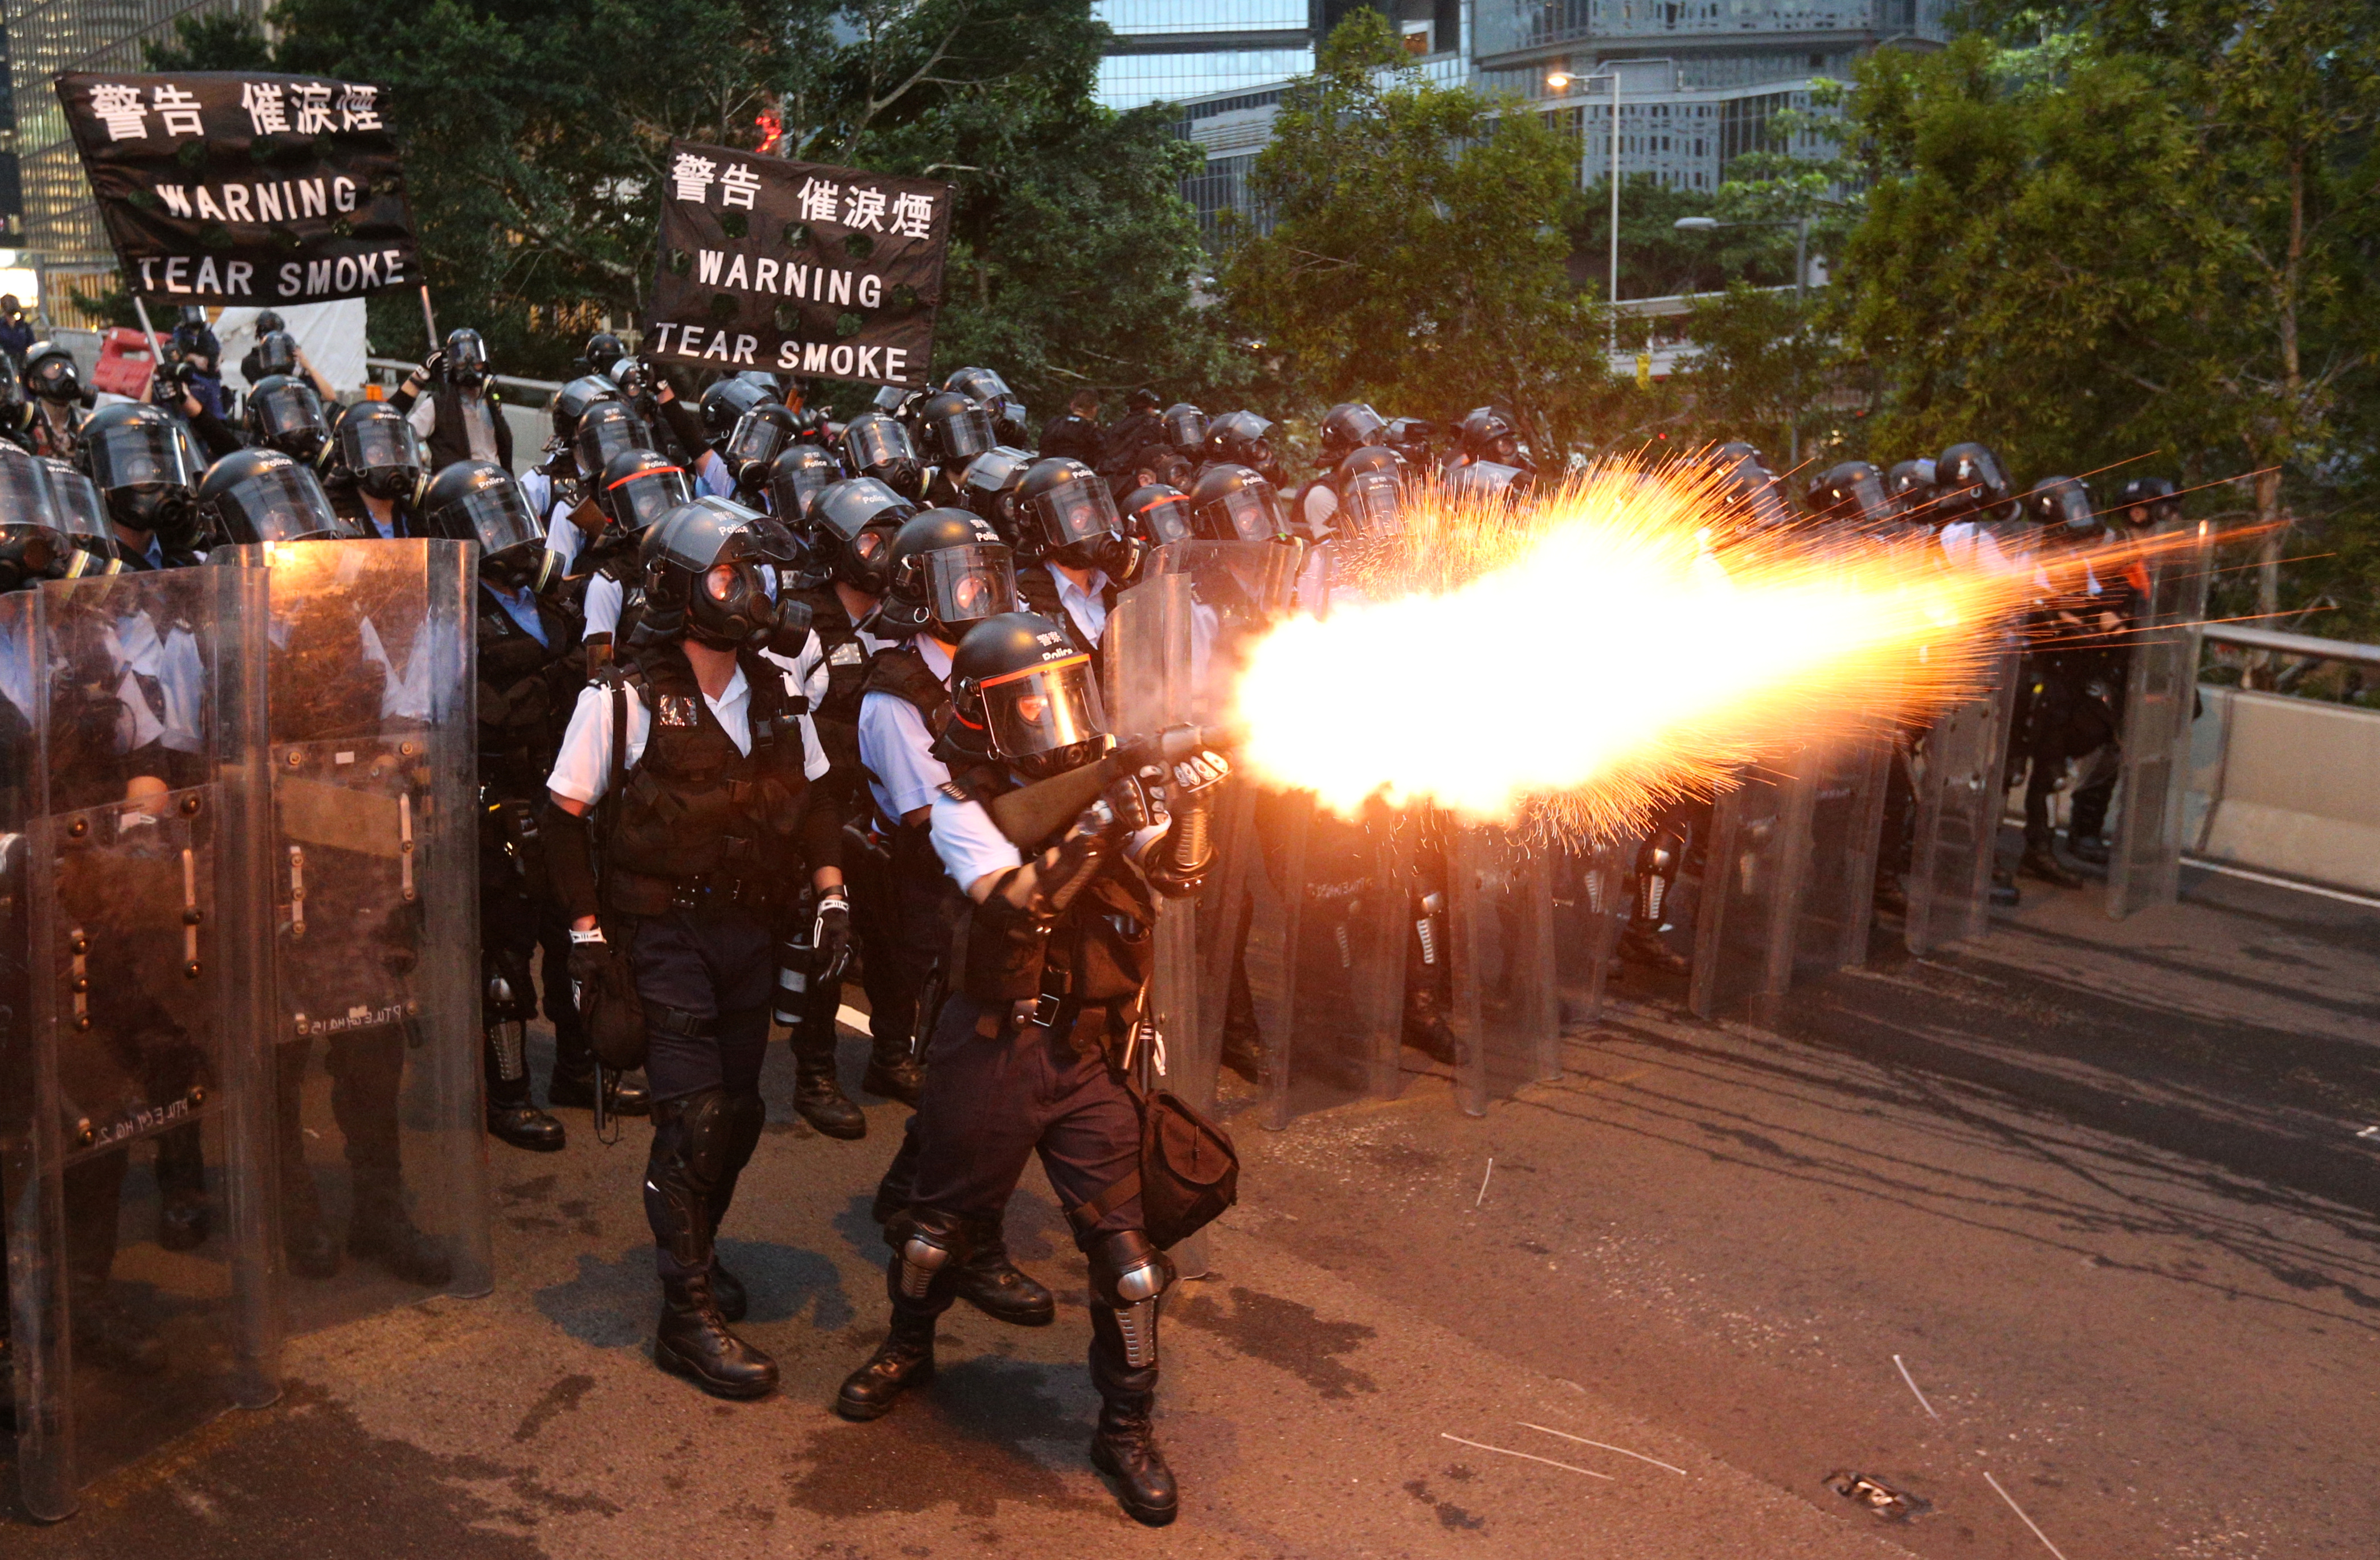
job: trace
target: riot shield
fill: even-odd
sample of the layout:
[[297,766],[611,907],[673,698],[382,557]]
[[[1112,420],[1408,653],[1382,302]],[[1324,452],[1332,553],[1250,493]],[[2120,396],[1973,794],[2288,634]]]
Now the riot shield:
[[1912,770],[1917,809],[1905,925],[1906,947],[1921,958],[1942,944],[1987,933],[1990,887],[2005,800],[2007,758],[2021,655],[2011,644],[1995,659],[1987,691],[1944,713],[1926,733]]
[[1591,1024],[1601,1017],[1621,934],[1631,913],[1628,881],[1633,853],[1621,843],[1603,841],[1578,845],[1557,853],[1548,862],[1555,966],[1560,999],[1560,1015],[1566,1023]]
[[1503,828],[1450,823],[1446,832],[1453,1026],[1458,1041],[1457,1099],[1467,1115],[1484,1115],[1490,1100],[1510,1097],[1524,1084],[1560,1077],[1560,1018],[1555,983],[1554,910],[1548,860]]
[[260,887],[264,580],[244,571],[179,570],[60,582],[0,599],[0,744],[5,747],[6,837],[0,839],[0,1128],[20,1490],[29,1511],[47,1520],[70,1516],[90,1479],[148,1454],[232,1405],[269,1403],[277,1393],[271,1307],[265,1070],[261,1006],[266,934]]
[[[1198,707],[1192,651],[1195,605],[1191,581],[1186,575],[1159,573],[1120,595],[1108,621],[1105,649],[1106,705],[1117,735],[1129,740],[1194,720]],[[1196,901],[1160,900],[1147,1013],[1157,1039],[1144,1059],[1152,1081],[1205,1112],[1213,1107],[1220,1053],[1199,1021]]]
[[2150,613],[2131,655],[2120,749],[2116,838],[2109,860],[2107,914],[2119,919],[2150,905],[2173,903],[2178,896],[2180,849],[2200,652],[2200,624],[2204,616],[2212,539],[2209,523],[2198,522],[2192,546],[2153,562]]
[[1894,752],[1888,716],[1841,740],[1808,745],[1794,760],[1793,784],[1810,793],[1793,811],[1807,816],[1808,853],[1795,905],[1791,963],[1794,975],[1863,967],[1866,962],[1888,783]]
[[1749,766],[1733,787],[1716,800],[1697,913],[1688,1005],[1701,1018],[1748,1015],[1760,1024],[1773,1024],[1791,976],[1798,910],[1808,870],[1818,764],[1798,752],[1779,764]]
[[443,1292],[479,1296],[492,1287],[482,1095],[475,800],[473,568],[467,546],[445,540],[309,541],[241,550],[243,562],[267,562],[273,628],[269,676],[270,890],[277,917],[270,1019],[276,1089],[274,1155],[283,1303],[291,1331],[307,1332]]

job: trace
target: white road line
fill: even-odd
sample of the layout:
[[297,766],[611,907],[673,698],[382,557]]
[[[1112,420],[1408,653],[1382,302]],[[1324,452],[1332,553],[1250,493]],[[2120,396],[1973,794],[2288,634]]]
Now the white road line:
[[1474,1447],[1562,1469],[1571,1471],[1611,1481],[1617,1481],[1613,1476],[1591,1470],[1533,1455],[1473,1441],[1446,1433],[1441,1433],[1442,1438]]

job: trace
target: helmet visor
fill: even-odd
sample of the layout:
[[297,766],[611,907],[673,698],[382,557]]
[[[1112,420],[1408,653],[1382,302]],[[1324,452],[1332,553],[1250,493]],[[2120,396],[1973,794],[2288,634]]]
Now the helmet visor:
[[187,446],[176,435],[175,429],[163,420],[120,424],[103,430],[89,445],[91,477],[101,490],[146,485],[193,486],[199,475],[187,465]]
[[319,483],[302,469],[283,466],[258,473],[234,486],[216,500],[219,509],[240,517],[246,524],[234,532],[245,530],[260,542],[286,542],[319,537],[351,535],[349,528],[337,518]]
[[88,478],[71,470],[50,472],[57,527],[67,534],[113,542],[113,533],[107,518],[103,498],[95,484]]
[[1145,539],[1154,546],[1163,546],[1188,538],[1192,534],[1191,506],[1186,497],[1178,493],[1170,493],[1146,502],[1134,512],[1134,522]]
[[260,376],[292,374],[297,370],[297,348],[293,338],[284,331],[268,332],[259,342],[257,349]]
[[949,463],[965,462],[992,448],[994,440],[990,416],[979,407],[972,405],[945,415],[928,427],[939,458]]
[[358,472],[376,469],[422,469],[427,464],[419,438],[408,421],[400,417],[348,417],[343,419],[338,431],[341,461],[351,470]]
[[888,417],[875,416],[856,419],[846,429],[844,439],[846,457],[860,471],[873,471],[916,461],[915,453],[902,426]]
[[1346,481],[1342,505],[1352,529],[1364,534],[1388,533],[1401,528],[1399,479],[1392,474],[1383,471],[1358,472]]
[[765,415],[757,408],[745,412],[739,418],[722,453],[734,466],[771,461],[788,441],[790,431],[783,418]]
[[838,477],[829,461],[778,462],[772,468],[770,485],[771,502],[777,514],[796,521],[806,517],[813,499]]
[[1122,529],[1113,499],[1102,482],[1094,479],[1068,481],[1028,501],[1028,506],[1039,518],[1050,545],[1062,547]]
[[544,527],[531,513],[516,483],[507,480],[479,487],[449,507],[447,514],[455,523],[452,534],[460,535],[465,527],[479,539],[484,562],[518,549],[542,550],[546,540]]
[[1010,551],[1004,545],[979,543],[939,550],[923,555],[921,562],[932,620],[954,631],[992,615],[1016,611],[1014,567]]
[[1226,494],[1208,507],[1220,513],[1226,529],[1242,540],[1267,540],[1287,534],[1275,499],[1269,486],[1246,486]]
[[0,451],[0,525],[38,525],[63,528],[57,502],[46,470],[38,460],[13,445]]
[[290,381],[251,395],[249,414],[260,437],[269,439],[309,430],[321,434],[327,429],[321,399],[311,385]]
[[628,450],[651,447],[640,420],[620,402],[602,402],[589,407],[582,417],[576,436],[577,453],[582,471],[591,475],[601,474],[613,457]]
[[674,509],[693,501],[692,488],[685,472],[678,466],[655,466],[612,482],[604,490],[604,507],[615,525],[629,533],[640,532]]
[[948,388],[965,394],[980,403],[987,403],[995,398],[1007,396],[1012,393],[1001,376],[995,370],[976,367],[963,371],[948,381]]
[[2086,492],[2078,484],[2062,484],[2051,490],[2046,496],[2040,517],[2045,526],[2062,525],[2070,532],[2085,532],[2097,528],[2097,522]]
[[987,681],[980,686],[994,750],[1003,757],[1016,760],[1105,736],[1105,719],[1087,654],[1075,656]]
[[1203,412],[1194,406],[1181,405],[1167,410],[1162,420],[1166,439],[1175,449],[1194,452],[1205,443],[1208,433],[1208,421]]
[[1890,511],[1890,500],[1880,478],[1869,470],[1839,488],[1839,516],[1845,519],[1881,518]]

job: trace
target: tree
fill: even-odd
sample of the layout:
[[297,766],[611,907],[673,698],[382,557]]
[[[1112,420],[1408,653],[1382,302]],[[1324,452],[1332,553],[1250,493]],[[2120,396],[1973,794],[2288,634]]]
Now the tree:
[[1595,394],[1609,384],[1603,309],[1580,295],[1566,271],[1578,201],[1575,146],[1532,112],[1426,81],[1378,11],[1354,9],[1321,46],[1315,72],[1289,84],[1269,144],[1255,163],[1253,187],[1270,213],[1270,230],[1243,235],[1230,252],[1222,281],[1233,312],[1277,354],[1310,400],[1370,399],[1390,411],[1450,419],[1486,401],[1508,406],[1536,450],[1549,455],[1584,442]]

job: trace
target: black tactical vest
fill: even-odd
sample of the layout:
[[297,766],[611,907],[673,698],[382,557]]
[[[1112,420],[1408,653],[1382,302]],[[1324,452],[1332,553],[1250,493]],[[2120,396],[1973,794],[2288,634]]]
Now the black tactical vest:
[[541,646],[484,585],[477,590],[478,738],[481,784],[501,800],[534,800],[541,794],[579,685],[570,621],[540,599],[537,610],[550,643]]
[[648,744],[640,758],[608,798],[601,855],[605,906],[636,916],[666,912],[681,887],[741,888],[747,903],[759,903],[776,884],[797,889],[802,870],[797,838],[809,801],[800,723],[807,701],[787,689],[783,670],[751,651],[739,652],[738,662],[751,689],[748,708],[751,751],[742,755],[710,710],[679,642],[635,647],[599,674],[597,685],[606,691],[625,682],[652,716]]
[[[972,999],[993,1008],[1040,995],[1058,996],[1075,1007],[1132,1002],[1147,984],[1152,970],[1153,898],[1137,871],[1119,859],[1076,897],[1047,936],[1014,933],[1003,937],[978,913],[965,925],[963,986]],[[955,774],[944,794],[986,804],[1019,785],[1002,767],[980,764]],[[1021,851],[1028,861],[1060,841],[1064,827]]]
[[[793,593],[795,598],[811,608],[813,632],[819,636],[829,684],[814,713],[819,737],[837,778],[856,788],[862,772],[857,740],[857,718],[871,658],[832,584]],[[859,816],[860,797],[848,794],[843,810],[846,818]]]

